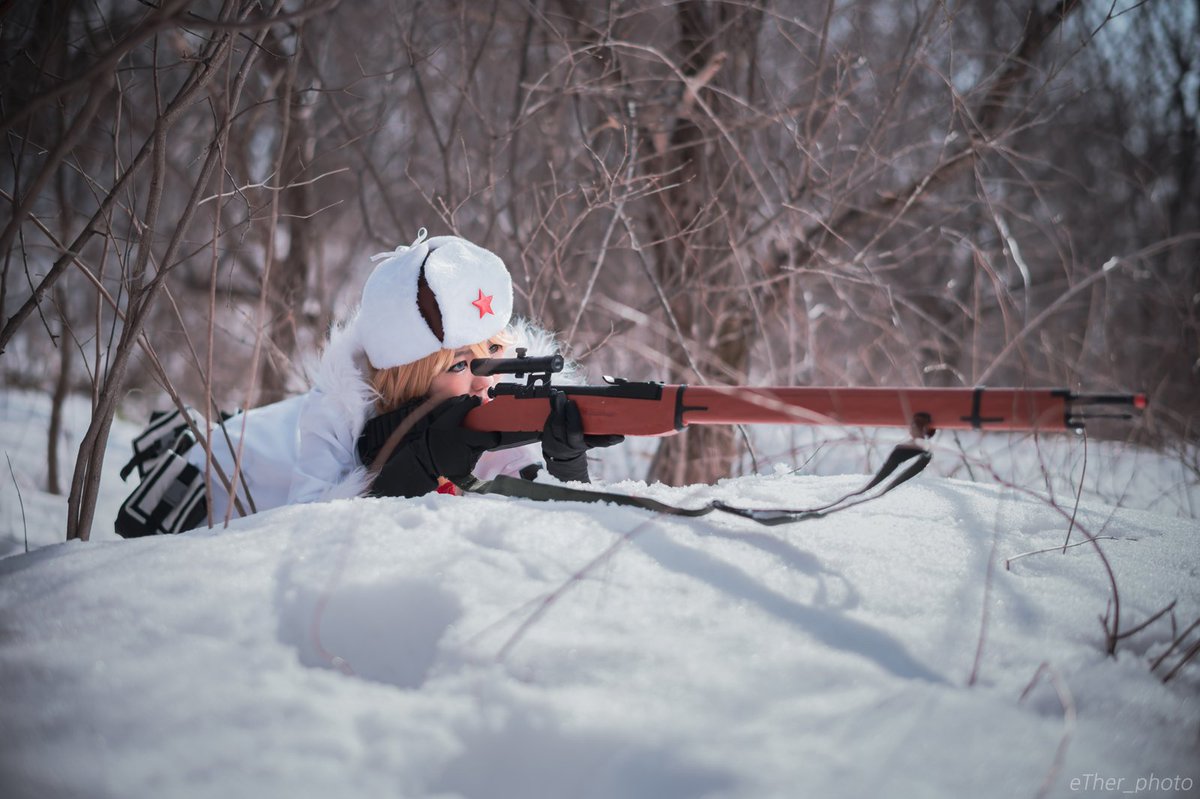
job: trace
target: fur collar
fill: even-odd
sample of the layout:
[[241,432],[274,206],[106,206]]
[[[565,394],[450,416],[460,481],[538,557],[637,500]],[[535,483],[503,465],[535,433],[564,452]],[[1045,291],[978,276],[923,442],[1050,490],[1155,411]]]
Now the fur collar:
[[370,366],[358,337],[358,314],[356,310],[346,321],[333,327],[330,332],[329,340],[313,371],[313,389],[320,392],[347,423],[351,440],[356,440],[372,410],[377,394],[369,381]]

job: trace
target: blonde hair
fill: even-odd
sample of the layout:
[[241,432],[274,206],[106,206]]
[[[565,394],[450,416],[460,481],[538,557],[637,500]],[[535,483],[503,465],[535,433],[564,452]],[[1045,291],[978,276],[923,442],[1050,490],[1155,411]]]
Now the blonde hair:
[[491,357],[490,349],[494,344],[506,349],[512,341],[512,337],[506,330],[488,339],[462,348],[440,350],[416,361],[387,369],[371,369],[371,383],[377,395],[376,408],[379,413],[388,412],[412,400],[426,396],[429,392],[434,379],[449,368],[456,361],[456,353],[461,349],[468,349],[477,358]]

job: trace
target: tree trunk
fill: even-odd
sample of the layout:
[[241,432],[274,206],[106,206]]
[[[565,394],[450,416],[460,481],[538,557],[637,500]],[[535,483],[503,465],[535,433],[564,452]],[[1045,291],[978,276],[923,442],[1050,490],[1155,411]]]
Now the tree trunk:
[[[685,340],[669,342],[670,361],[680,367],[694,363],[700,374],[684,372],[672,376],[685,382],[743,383],[748,372],[750,344],[745,332],[753,329],[749,298],[737,296],[712,307],[704,299],[705,284],[729,282],[728,274],[715,273],[712,265],[729,246],[726,231],[740,229],[744,219],[737,196],[739,185],[754,182],[754,176],[735,163],[735,154],[724,152],[719,132],[701,127],[696,120],[694,92],[707,91],[699,86],[721,81],[723,85],[742,80],[736,65],[751,64],[762,12],[739,4],[684,2],[676,6],[682,72],[692,83],[684,87],[666,149],[659,144],[649,165],[660,172],[677,170],[678,181],[657,196],[660,202],[649,218],[659,281],[670,298],[670,307]],[[733,428],[705,427],[662,439],[647,478],[673,485],[713,482],[729,475],[739,456]],[[735,180],[726,180],[728,170],[735,173]],[[709,107],[719,107],[714,96]]]
[[59,368],[52,399],[47,448],[47,492],[57,496],[63,494],[59,474],[59,445],[62,434],[63,407],[69,394],[71,368],[73,359],[74,343],[68,335],[69,324],[65,314],[66,298],[60,284],[56,291],[61,321],[61,332],[58,339]]

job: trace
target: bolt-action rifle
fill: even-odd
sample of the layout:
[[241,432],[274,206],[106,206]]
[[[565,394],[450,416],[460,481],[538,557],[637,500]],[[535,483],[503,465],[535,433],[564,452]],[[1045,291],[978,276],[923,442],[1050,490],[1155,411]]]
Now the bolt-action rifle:
[[564,368],[561,356],[530,357],[520,348],[515,359],[473,359],[470,370],[477,375],[512,374],[526,383],[499,383],[488,390],[492,400],[471,411],[463,421],[467,428],[505,433],[512,444],[540,435],[550,411],[551,391],[561,391],[578,405],[584,434],[651,436],[669,435],[695,424],[787,424],[908,427],[913,440],[896,446],[876,474],[864,487],[818,506],[797,509],[737,507],[716,499],[699,508],[681,508],[648,498],[527,481],[501,475],[485,482],[470,476],[454,480],[463,491],[529,499],[613,503],[679,516],[699,517],[718,510],[770,526],[818,518],[875,499],[920,473],[933,457],[927,448],[917,443],[940,429],[1079,431],[1086,421],[1096,419],[1128,419],[1148,405],[1144,394],[1082,394],[1063,389],[943,388],[722,387],[674,385],[609,378],[600,386],[551,385],[551,376]]
[[511,374],[519,379],[528,376],[525,383],[499,383],[488,391],[493,400],[468,413],[464,425],[472,429],[516,433],[541,431],[550,410],[550,391],[561,391],[578,405],[585,434],[607,435],[664,436],[698,424],[790,424],[895,427],[909,428],[916,439],[929,437],[936,429],[966,429],[1004,431],[1033,430],[1046,431],[1079,430],[1091,419],[1129,419],[1148,405],[1145,394],[1083,394],[1064,389],[972,388],[871,388],[695,386],[630,381],[606,376],[604,385],[551,385],[551,376],[564,368],[562,356],[530,357],[520,348],[515,359],[473,359],[470,370],[477,375]]

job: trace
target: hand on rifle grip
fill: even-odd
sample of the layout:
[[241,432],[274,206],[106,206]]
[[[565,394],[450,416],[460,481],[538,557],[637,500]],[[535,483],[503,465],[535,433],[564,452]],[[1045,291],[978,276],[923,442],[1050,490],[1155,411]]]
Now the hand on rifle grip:
[[558,480],[590,482],[587,470],[586,453],[590,448],[611,446],[625,440],[623,435],[586,435],[583,431],[582,419],[577,404],[560,391],[552,389],[549,396],[550,410],[543,429],[542,448],[549,472]]

